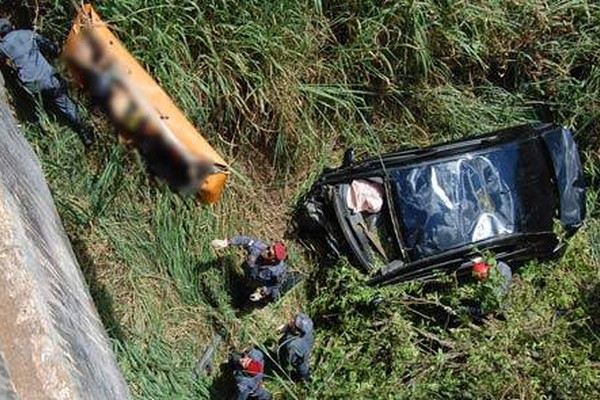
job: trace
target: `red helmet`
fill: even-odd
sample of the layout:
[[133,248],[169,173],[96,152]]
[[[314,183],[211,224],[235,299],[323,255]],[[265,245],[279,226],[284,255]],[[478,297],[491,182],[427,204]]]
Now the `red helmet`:
[[287,256],[287,252],[286,248],[284,244],[280,242],[275,242],[272,246],[272,251],[276,259],[276,260],[281,261],[285,260],[286,256]]
[[484,262],[480,261],[481,262],[476,262],[473,266],[473,273],[478,279],[483,280],[487,278],[488,273],[490,266]]
[[251,375],[257,375],[261,373],[263,373],[263,365],[260,361],[252,359],[249,363],[245,369],[245,371]]

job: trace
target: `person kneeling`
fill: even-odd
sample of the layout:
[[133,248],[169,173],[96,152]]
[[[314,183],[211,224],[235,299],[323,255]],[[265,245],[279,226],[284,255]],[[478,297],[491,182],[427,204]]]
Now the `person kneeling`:
[[245,273],[246,277],[254,286],[255,290],[250,296],[251,301],[256,302],[264,299],[277,300],[280,295],[280,289],[285,277],[287,270],[285,260],[287,256],[287,251],[285,246],[281,242],[277,242],[270,244],[255,238],[240,235],[229,239],[215,239],[211,241],[211,246],[216,250],[221,250],[231,246],[238,246],[243,248],[247,251],[247,256],[245,266]]
[[229,363],[233,369],[234,376],[237,388],[238,394],[237,400],[271,400],[272,396],[270,392],[263,387],[264,373],[264,355],[259,349],[252,349],[241,354],[235,353],[230,356]]
[[311,351],[314,344],[313,321],[304,313],[298,313],[289,323],[279,328],[279,330],[282,334],[278,351],[278,356],[283,369],[292,369],[292,378],[304,381],[310,381],[310,369],[309,360]]

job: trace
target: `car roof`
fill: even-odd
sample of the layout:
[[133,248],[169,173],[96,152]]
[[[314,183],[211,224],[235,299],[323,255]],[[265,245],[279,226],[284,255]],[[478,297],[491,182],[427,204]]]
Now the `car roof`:
[[525,136],[520,139],[469,152],[456,154],[440,159],[430,159],[425,162],[394,167],[387,170],[396,217],[402,230],[401,234],[411,260],[418,259],[465,245],[519,232],[541,232],[551,230],[558,205],[557,191],[553,179],[553,170],[543,146],[538,138]]

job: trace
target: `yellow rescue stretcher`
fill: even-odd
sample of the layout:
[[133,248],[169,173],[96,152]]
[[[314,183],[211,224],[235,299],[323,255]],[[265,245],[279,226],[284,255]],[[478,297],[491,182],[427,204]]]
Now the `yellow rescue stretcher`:
[[80,85],[90,91],[93,99],[105,110],[124,136],[131,140],[141,153],[149,167],[156,175],[167,180],[172,187],[184,192],[197,192],[202,202],[211,203],[218,201],[229,174],[227,164],[195,128],[167,94],[133,57],[100,18],[89,3],[80,8],[69,34],[63,53],[74,76]]

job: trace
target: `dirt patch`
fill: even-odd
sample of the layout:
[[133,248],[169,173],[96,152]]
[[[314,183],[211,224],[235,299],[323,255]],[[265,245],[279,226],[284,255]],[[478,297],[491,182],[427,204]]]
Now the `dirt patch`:
[[233,216],[248,226],[252,230],[245,233],[271,240],[278,240],[284,237],[289,225],[289,214],[291,209],[288,204],[295,188],[288,184],[282,185],[275,182],[282,182],[276,179],[276,173],[268,156],[259,151],[244,151],[243,154],[249,154],[253,156],[238,161],[237,168],[249,180],[245,182],[236,180],[232,186],[232,196],[237,199],[237,206]]

